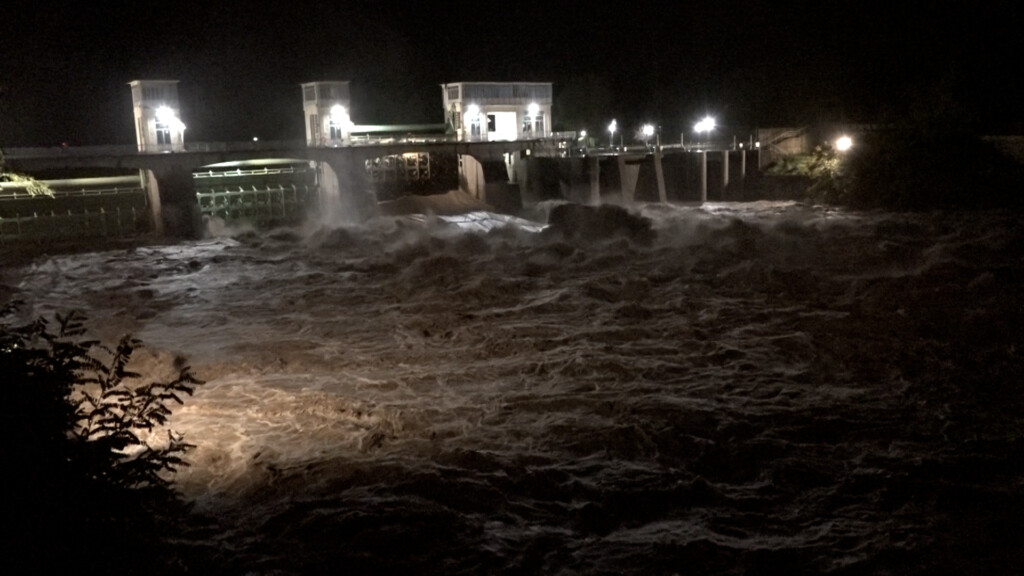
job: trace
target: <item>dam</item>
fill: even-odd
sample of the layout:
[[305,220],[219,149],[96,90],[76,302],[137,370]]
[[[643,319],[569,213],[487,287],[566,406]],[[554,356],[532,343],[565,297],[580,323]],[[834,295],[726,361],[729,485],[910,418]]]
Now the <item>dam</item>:
[[0,182],[0,245],[113,237],[202,237],[210,219],[264,226],[293,223],[316,213],[354,223],[375,216],[377,203],[407,194],[430,194],[458,190],[504,213],[515,213],[528,203],[559,198],[589,204],[636,201],[695,202],[725,198],[727,190],[735,191],[760,162],[760,149],[741,145],[663,145],[646,141],[638,145],[602,146],[578,132],[552,132],[551,83],[456,83],[442,85],[445,123],[433,125],[358,125],[351,122],[348,82],[326,81],[301,85],[306,128],[306,141],[186,142],[175,80],[138,80],[131,82],[137,145],[4,149],[4,169],[30,177]]

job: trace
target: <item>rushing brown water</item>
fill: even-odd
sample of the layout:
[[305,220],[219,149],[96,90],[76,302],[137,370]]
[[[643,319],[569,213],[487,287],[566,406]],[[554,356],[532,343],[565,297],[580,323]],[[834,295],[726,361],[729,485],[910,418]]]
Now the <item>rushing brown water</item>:
[[634,207],[652,225],[610,210],[547,228],[480,214],[459,224],[434,218],[383,218],[364,226],[250,232],[182,244],[44,258],[2,270],[7,292],[26,301],[25,317],[76,308],[85,312],[93,332],[109,340],[129,331],[147,344],[152,364],[183,353],[206,384],[173,415],[172,424],[198,446],[176,481],[195,508],[197,529],[181,537],[223,573],[586,574],[1012,574],[1024,571],[1022,346],[1024,237],[1018,212],[907,214],[844,212],[788,203]]

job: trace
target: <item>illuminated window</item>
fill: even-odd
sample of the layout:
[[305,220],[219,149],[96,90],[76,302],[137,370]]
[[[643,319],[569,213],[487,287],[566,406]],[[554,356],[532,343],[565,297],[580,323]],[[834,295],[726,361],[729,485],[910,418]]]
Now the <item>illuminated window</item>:
[[156,125],[156,133],[158,145],[171,145],[171,136],[169,124],[157,122]]

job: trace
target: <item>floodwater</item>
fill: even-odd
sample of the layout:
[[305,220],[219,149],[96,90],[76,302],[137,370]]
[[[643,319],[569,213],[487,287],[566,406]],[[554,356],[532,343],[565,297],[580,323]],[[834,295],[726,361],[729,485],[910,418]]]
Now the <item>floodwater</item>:
[[847,212],[788,202],[692,206],[648,205],[579,214],[550,226],[481,214],[463,218],[387,217],[365,224],[230,233],[200,241],[42,258],[2,269],[0,283],[9,297],[22,299],[24,318],[76,308],[86,314],[91,332],[112,343],[129,331],[148,346],[136,359],[146,372],[182,353],[205,382],[170,421],[197,447],[175,481],[194,508],[196,528],[180,538],[226,574],[1005,574],[1024,572],[1024,460],[1022,379],[1024,235],[1018,212],[904,214]]

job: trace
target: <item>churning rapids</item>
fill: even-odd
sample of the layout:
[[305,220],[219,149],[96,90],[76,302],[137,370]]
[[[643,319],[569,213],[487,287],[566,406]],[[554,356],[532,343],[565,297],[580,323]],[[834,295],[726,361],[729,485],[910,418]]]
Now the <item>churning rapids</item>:
[[662,206],[577,211],[547,227],[482,215],[460,219],[383,217],[369,224],[237,233],[200,241],[40,258],[3,269],[1,295],[22,300],[25,319],[71,309],[83,310],[92,335],[110,342],[129,332],[147,344],[138,362],[156,368],[181,353],[206,383],[173,416],[171,425],[197,446],[175,480],[194,507],[196,527],[180,537],[228,574],[388,573],[423,574],[1004,574],[1024,572],[1024,457],[1024,362],[1024,232],[1018,212],[904,214],[843,212],[791,202]]

